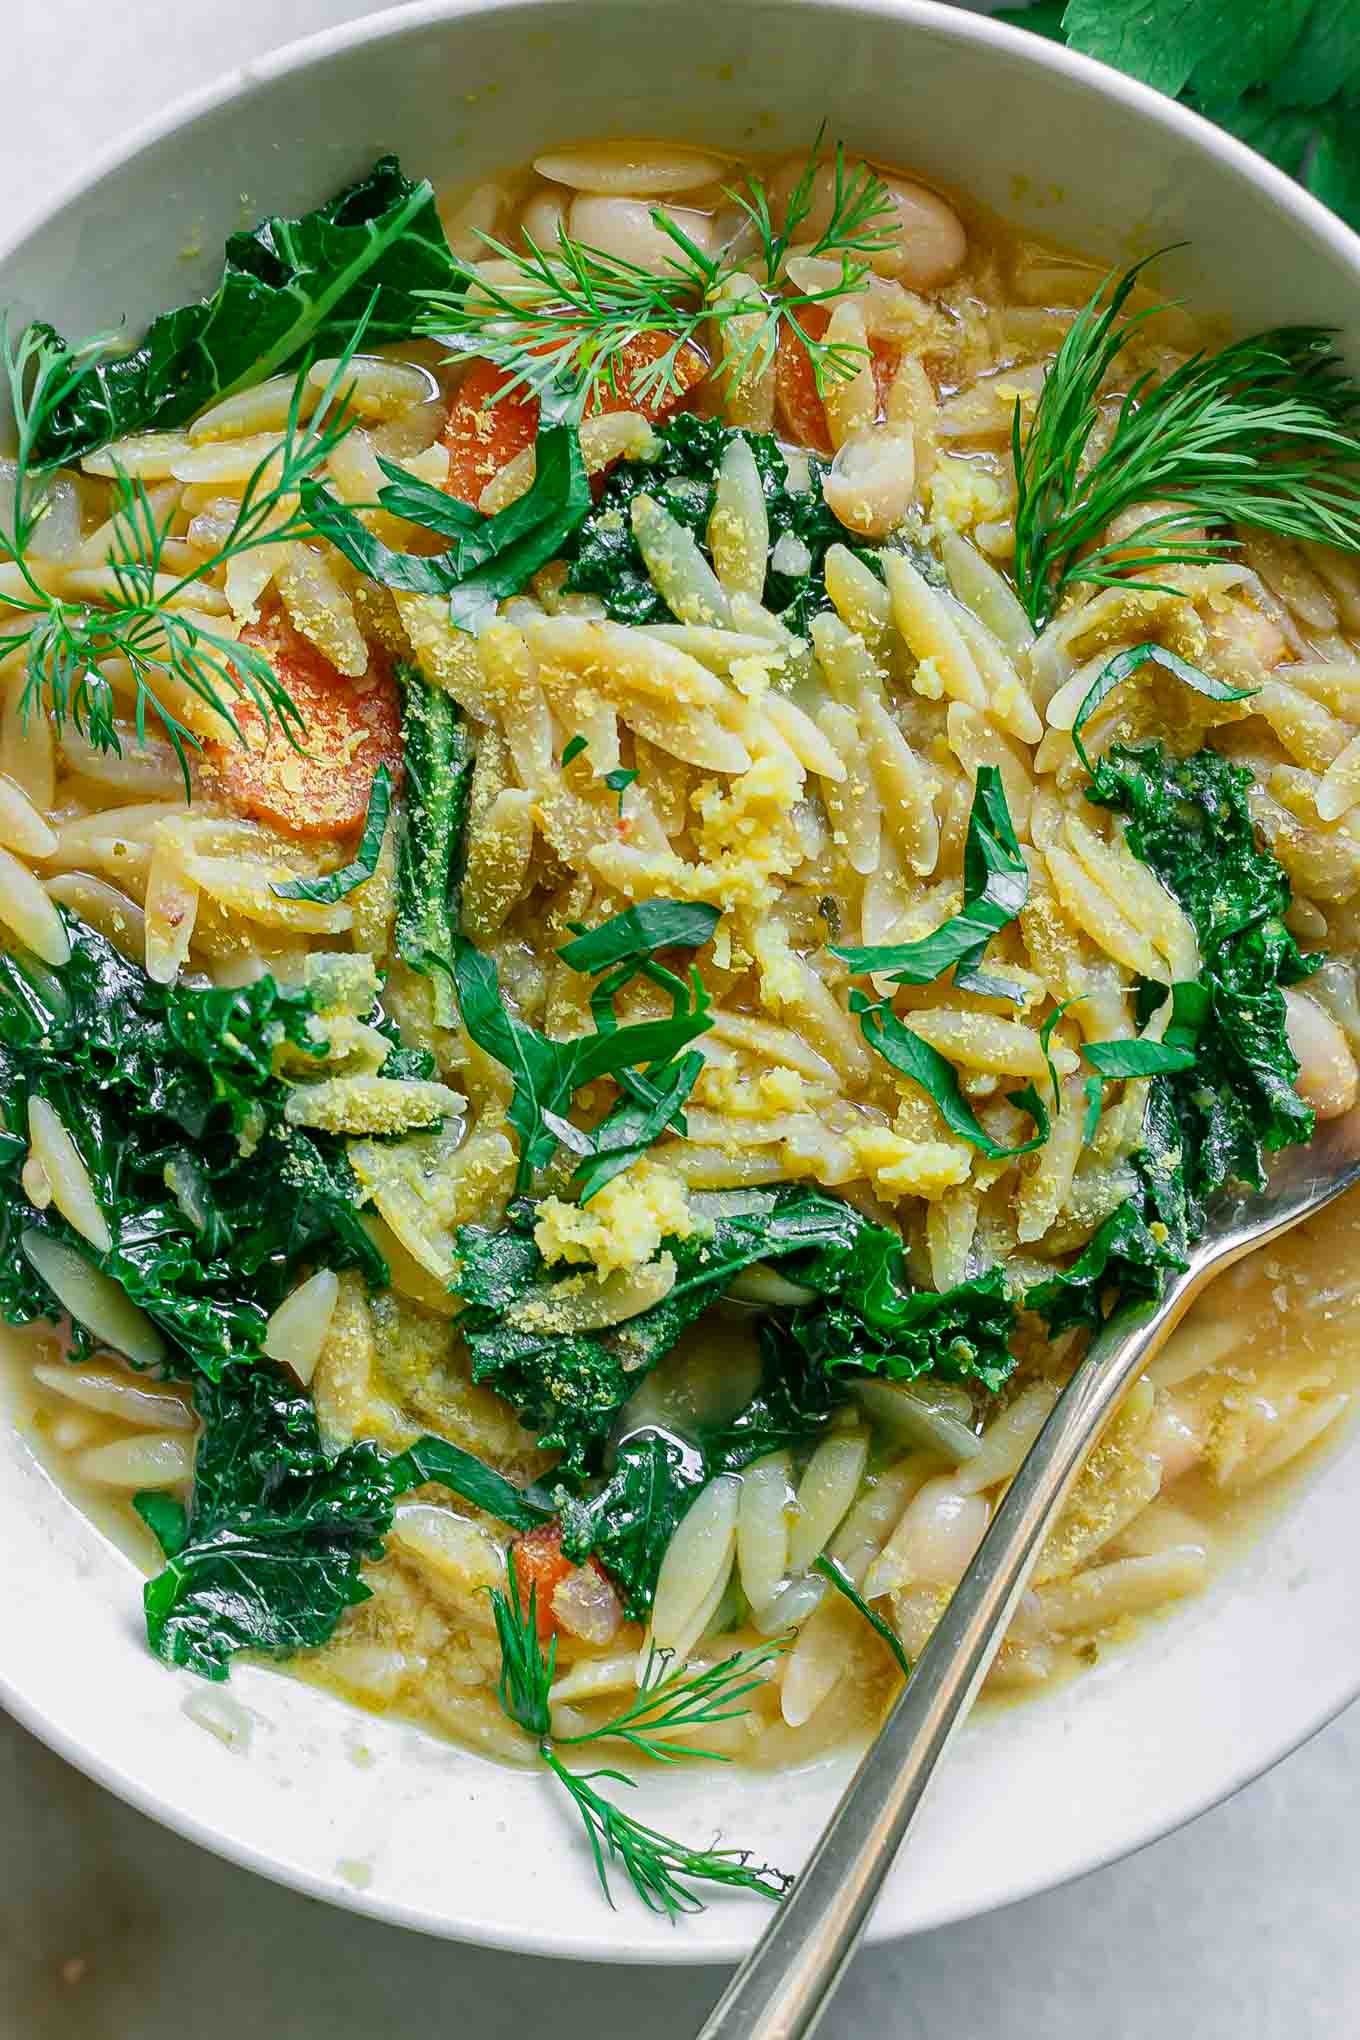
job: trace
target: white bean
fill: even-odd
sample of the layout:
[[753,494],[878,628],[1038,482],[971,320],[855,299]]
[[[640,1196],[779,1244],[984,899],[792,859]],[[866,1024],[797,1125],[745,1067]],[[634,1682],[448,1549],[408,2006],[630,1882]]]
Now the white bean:
[[872,1565],[864,1583],[864,1597],[870,1600],[909,1583],[956,1586],[980,1541],[989,1520],[990,1507],[980,1495],[963,1493],[952,1477],[929,1481],[911,1501],[882,1554]]
[[901,522],[911,505],[915,476],[914,440],[910,428],[872,427],[854,434],[841,445],[823,482],[824,499],[840,522],[865,537],[883,538]]
[[1324,1120],[1348,1111],[1355,1102],[1359,1077],[1355,1061],[1342,1030],[1328,1013],[1304,992],[1289,986],[1284,993],[1286,1008],[1286,1030],[1290,1046],[1300,1066],[1295,1086],[1302,1100]]
[[568,202],[562,193],[545,186],[532,194],[523,208],[520,222],[522,235],[531,240],[540,250],[550,250],[558,248],[560,232],[566,223]]
[[[663,273],[685,259],[679,246],[653,221],[651,205],[636,199],[588,195],[575,198],[570,209],[570,233],[575,240],[653,273]],[[704,253],[712,253],[712,228],[708,215],[684,208],[666,208],[667,215]]]
[[[868,252],[866,258],[877,275],[894,277],[915,288],[928,288],[943,282],[955,273],[966,255],[966,236],[957,215],[944,201],[921,185],[894,177],[881,178],[894,209],[871,224],[883,230],[888,246]],[[829,226],[835,201],[836,165],[830,161],[819,168],[813,181],[809,213],[793,228],[797,243],[813,243]],[[789,201],[804,169],[804,159],[793,159],[776,174],[771,186],[772,212],[778,222],[786,221]],[[862,178],[864,165],[851,159],[844,163],[842,189],[848,190],[856,178]]]
[[693,189],[715,181],[725,168],[724,160],[690,148],[622,141],[597,143],[587,148],[563,149],[534,159],[534,168],[543,178],[585,193],[655,197]]

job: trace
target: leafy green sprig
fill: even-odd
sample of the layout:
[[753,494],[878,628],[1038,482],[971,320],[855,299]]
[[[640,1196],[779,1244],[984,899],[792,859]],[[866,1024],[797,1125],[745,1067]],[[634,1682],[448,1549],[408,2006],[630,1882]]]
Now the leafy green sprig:
[[[795,332],[808,352],[819,391],[859,373],[866,350],[809,333],[805,314],[857,290],[869,271],[870,257],[892,245],[894,204],[882,179],[866,166],[848,168],[841,143],[835,147],[830,217],[803,252],[840,265],[840,274],[823,288],[793,289],[784,273],[786,260],[815,207],[821,129],[778,229],[772,221],[768,189],[756,174],[724,192],[755,231],[755,254],[742,257],[737,242],[715,255],[701,249],[665,209],[652,207],[651,220],[675,250],[660,274],[584,242],[560,228],[554,246],[541,248],[526,231],[520,247],[483,234],[486,253],[513,272],[504,280],[462,264],[456,290],[431,292],[423,330],[460,353],[476,354],[508,371],[492,402],[520,393],[540,396],[557,384],[573,387],[581,407],[603,390],[647,407],[683,390],[682,358],[716,332],[724,342],[720,375],[734,385],[763,373],[773,357],[782,325]],[[629,350],[643,338],[668,342],[630,364]]]
[[[1027,430],[1017,401],[1011,433],[1017,486],[1015,568],[1016,588],[1036,629],[1050,620],[1067,589],[1080,584],[1165,590],[1168,566],[1212,564],[1232,549],[1234,525],[1360,552],[1360,386],[1346,372],[1328,329],[1304,325],[1266,330],[1210,354],[1197,353],[1159,382],[1150,370],[1135,378],[1120,403],[1113,430],[1105,447],[1091,458],[1091,440],[1102,413],[1106,383],[1141,328],[1166,306],[1124,310],[1150,257],[1106,281],[1077,315],[1053,362]],[[1162,502],[1131,538],[1108,537],[1109,524],[1125,510]]]
[[[683,1134],[681,1108],[699,1074],[703,1059],[687,1046],[709,1028],[709,998],[696,969],[686,979],[659,961],[659,951],[700,948],[712,938],[719,910],[703,904],[656,900],[638,904],[591,931],[582,930],[558,952],[572,968],[598,978],[590,999],[595,1032],[563,1042],[547,1037],[512,1013],[503,1001],[495,962],[461,935],[454,938],[452,973],[464,1026],[475,1043],[510,1071],[514,1088],[508,1116],[521,1142],[517,1190],[522,1193],[561,1144],[582,1158],[575,1182],[585,1202],[674,1124]],[[622,1025],[613,1005],[620,992],[640,975],[667,992],[673,1003],[670,1017]],[[595,1129],[579,1129],[567,1116],[576,1093],[601,1077],[613,1078],[623,1095]]]
[[672,1666],[669,1653],[651,1651],[636,1697],[600,1726],[568,1736],[553,1736],[549,1696],[556,1669],[557,1637],[545,1649],[537,1631],[536,1590],[531,1587],[527,1607],[521,1597],[514,1566],[509,1567],[506,1592],[492,1590],[491,1600],[502,1660],[497,1692],[505,1715],[533,1737],[550,1772],[565,1789],[582,1820],[603,1894],[612,1906],[610,1866],[622,1868],[643,1905],[672,1919],[705,1909],[694,1883],[747,1890],[778,1902],[793,1880],[771,1866],[752,1864],[749,1850],[690,1847],[632,1818],[596,1788],[600,1780],[631,1787],[636,1781],[615,1768],[582,1773],[568,1769],[558,1750],[622,1739],[641,1754],[663,1763],[684,1758],[728,1762],[722,1753],[697,1749],[673,1739],[686,1730],[734,1719],[746,1712],[745,1698],[762,1683],[764,1669],[788,1646],[783,1639],[696,1671]]
[[298,373],[280,445],[261,460],[248,479],[228,530],[210,555],[183,574],[165,572],[171,521],[158,518],[143,480],[115,466],[113,530],[108,565],[114,588],[98,601],[69,601],[48,590],[31,545],[52,503],[48,474],[37,455],[42,436],[104,342],[95,340],[72,352],[40,327],[29,327],[15,342],[0,322],[0,369],[7,383],[17,434],[13,508],[8,529],[0,522],[0,561],[16,567],[21,586],[0,594],[0,655],[24,654],[23,716],[48,710],[58,735],[68,723],[98,750],[121,752],[112,686],[102,667],[113,658],[127,661],[136,687],[134,723],[139,741],[146,739],[148,716],[160,720],[190,788],[188,750],[201,748],[200,739],[171,705],[177,688],[194,695],[234,730],[234,705],[246,698],[298,748],[306,731],[299,710],[263,650],[220,631],[191,607],[194,590],[233,559],[313,534],[314,527],[297,494],[304,481],[322,467],[353,426],[344,397],[351,359],[364,334],[361,320],[336,363],[310,418],[302,419],[307,368]]

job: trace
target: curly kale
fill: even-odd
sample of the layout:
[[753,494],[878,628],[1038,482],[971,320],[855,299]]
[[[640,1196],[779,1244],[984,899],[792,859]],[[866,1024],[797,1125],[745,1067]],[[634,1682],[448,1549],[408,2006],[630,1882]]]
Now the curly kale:
[[[660,452],[650,461],[621,462],[610,475],[598,502],[562,554],[570,563],[569,588],[600,595],[614,620],[637,624],[672,622],[671,613],[649,578],[631,528],[630,506],[638,494],[650,494],[703,545],[715,498],[717,472],[734,428],[686,413],[659,427]],[[847,544],[878,571],[878,554],[857,546],[824,502],[820,463],[810,460],[811,486],[801,491],[790,487],[788,466],[776,440],[770,435],[741,431],[753,453],[765,497],[772,553],[785,538],[806,547],[808,564],[795,573],[768,565],[763,600],[797,635],[806,635],[813,615],[829,606],[823,582],[824,555],[832,544]]]
[[[357,1216],[358,1189],[339,1141],[285,1124],[287,1086],[274,1070],[274,1050],[282,1044],[321,1066],[328,1046],[314,1030],[315,994],[308,988],[286,989],[267,976],[237,989],[156,984],[88,925],[67,917],[71,959],[59,969],[0,953],[0,1202],[0,1313],[12,1324],[60,1316],[62,1307],[22,1251],[22,1235],[36,1230],[60,1237],[111,1275],[172,1340],[178,1364],[216,1377],[229,1362],[258,1355],[267,1318],[305,1260],[361,1268],[375,1286],[385,1285],[388,1271]],[[81,1154],[113,1240],[100,1255],[49,1205],[31,1205],[19,1176],[27,1148],[28,1100],[36,1094],[50,1102]]]

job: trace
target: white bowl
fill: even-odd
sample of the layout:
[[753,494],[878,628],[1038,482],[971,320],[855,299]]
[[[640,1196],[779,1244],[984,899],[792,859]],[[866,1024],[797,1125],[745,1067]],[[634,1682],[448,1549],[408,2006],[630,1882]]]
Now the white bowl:
[[[309,39],[171,110],[104,162],[0,259],[0,300],[78,334],[145,317],[215,281],[222,241],[247,212],[295,212],[317,202],[393,148],[414,175],[471,178],[568,137],[651,131],[735,146],[803,147],[822,119],[852,145],[967,188],[998,211],[1112,261],[1184,240],[1163,276],[1242,329],[1298,319],[1360,329],[1360,241],[1263,161],[1167,100],[1049,44],[943,6],[891,0],[435,0]],[[742,1954],[765,1918],[759,1901],[722,1902],[674,1930],[644,1914],[625,1889],[617,1914],[604,1909],[579,1837],[544,1783],[349,1709],[275,1673],[238,1670],[230,1688],[254,1721],[248,1752],[232,1752],[184,1711],[201,1684],[165,1670],[145,1651],[134,1570],[62,1497],[7,1426],[0,1447],[0,1696],[17,1717],[65,1756],[138,1807],[220,1853],[317,1896],[432,1932],[516,1949],[608,1959],[714,1961]],[[978,1719],[966,1730],[882,1899],[871,1932],[882,1938],[972,1915],[1052,1885],[1143,1845],[1232,1791],[1310,1734],[1360,1690],[1360,1602],[1351,1575],[1356,1513],[1343,1462],[1334,1457],[1212,1593],[1145,1635],[1135,1650],[1045,1700]],[[801,1862],[851,1767],[847,1757],[779,1780],[705,1766],[647,1781],[637,1800],[646,1817],[698,1838],[720,1831],[790,1869]]]

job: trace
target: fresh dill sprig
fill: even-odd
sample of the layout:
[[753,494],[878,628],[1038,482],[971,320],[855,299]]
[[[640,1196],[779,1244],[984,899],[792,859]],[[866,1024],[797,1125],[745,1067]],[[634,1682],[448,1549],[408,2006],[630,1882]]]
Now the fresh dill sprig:
[[[857,290],[870,270],[868,258],[892,245],[894,204],[884,182],[867,165],[848,170],[842,145],[836,146],[830,216],[823,228],[801,245],[796,237],[815,207],[821,130],[791,196],[783,227],[775,229],[764,181],[749,173],[743,187],[724,190],[755,234],[755,251],[740,254],[741,236],[717,255],[708,254],[660,207],[651,208],[652,221],[674,247],[665,270],[657,273],[560,232],[552,248],[542,248],[526,232],[519,248],[483,233],[486,251],[509,275],[461,264],[461,292],[426,293],[431,308],[419,329],[461,353],[477,354],[509,372],[493,402],[518,392],[541,396],[551,385],[567,383],[583,408],[603,390],[645,406],[682,391],[681,357],[715,331],[725,340],[719,375],[734,385],[764,372],[773,356],[786,323],[807,348],[819,391],[860,371],[865,349],[808,333],[805,313]],[[820,288],[795,289],[785,271],[793,249],[840,266],[840,274]],[[629,362],[629,349],[643,336],[663,337],[668,344],[641,362]]]
[[[1165,589],[1166,583],[1146,578],[1176,564],[1203,564],[1222,558],[1233,546],[1233,524],[1360,552],[1360,387],[1345,371],[1329,329],[1307,326],[1273,328],[1209,354],[1196,353],[1159,383],[1148,370],[1123,395],[1107,444],[1091,459],[1090,441],[1100,418],[1104,382],[1140,328],[1166,305],[1120,316],[1149,258],[1106,282],[1076,317],[1048,373],[1027,432],[1017,403],[1011,431],[1017,484],[1015,574],[1019,594],[1036,629],[1049,620],[1067,588],[1079,583]],[[1126,539],[1109,538],[1108,526],[1120,512],[1153,502],[1166,504]]]
[[47,709],[58,735],[68,723],[98,750],[120,752],[113,689],[102,663],[117,658],[127,662],[135,687],[134,723],[139,741],[145,740],[148,715],[158,718],[178,758],[188,792],[190,781],[187,747],[201,748],[200,740],[172,705],[177,690],[193,694],[234,729],[233,701],[250,699],[268,724],[272,715],[297,746],[305,727],[296,705],[263,651],[222,632],[192,606],[193,591],[227,563],[251,551],[311,535],[312,525],[298,500],[299,483],[319,470],[353,426],[344,388],[351,358],[362,336],[361,320],[306,422],[301,415],[308,365],[299,370],[280,444],[260,461],[247,481],[229,529],[215,550],[186,573],[164,570],[173,516],[159,520],[144,482],[115,464],[109,593],[96,601],[68,600],[49,588],[44,564],[32,555],[32,541],[51,505],[50,472],[35,464],[32,451],[45,418],[61,403],[104,341],[89,342],[73,353],[32,326],[14,343],[0,321],[0,369],[7,381],[17,436],[12,514],[8,528],[0,520],[0,561],[17,569],[13,585],[0,590],[0,656],[24,652],[23,717]]
[[671,1918],[704,1910],[704,1901],[686,1880],[746,1890],[779,1902],[792,1886],[792,1876],[771,1866],[753,1863],[748,1850],[725,1848],[693,1849],[632,1818],[595,1790],[595,1780],[608,1780],[630,1788],[637,1782],[617,1770],[605,1769],[583,1774],[567,1770],[550,1747],[543,1751],[548,1766],[569,1793],[585,1825],[593,1860],[605,1897],[613,1905],[607,1874],[611,1863],[623,1868],[640,1900],[651,1910]]
[[703,1909],[703,1900],[691,1887],[695,1882],[745,1889],[777,1901],[786,1893],[793,1879],[768,1865],[753,1864],[748,1851],[730,1848],[692,1848],[637,1821],[595,1789],[600,1779],[631,1787],[636,1781],[614,1768],[581,1773],[566,1768],[558,1750],[611,1740],[625,1741],[642,1754],[666,1763],[686,1756],[728,1762],[721,1753],[698,1750],[670,1739],[683,1730],[732,1719],[745,1712],[744,1698],[763,1681],[765,1667],[788,1646],[782,1639],[694,1672],[671,1668],[670,1653],[651,1650],[636,1697],[602,1725],[570,1736],[552,1735],[549,1695],[556,1668],[557,1636],[544,1648],[537,1626],[536,1590],[531,1587],[527,1607],[521,1597],[514,1567],[509,1567],[506,1592],[492,1590],[491,1599],[502,1660],[497,1695],[505,1714],[536,1740],[544,1762],[569,1795],[583,1821],[603,1894],[612,1907],[609,1866],[622,1867],[644,1905],[671,1918]]

